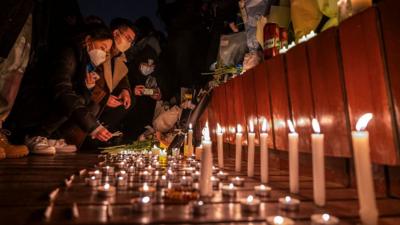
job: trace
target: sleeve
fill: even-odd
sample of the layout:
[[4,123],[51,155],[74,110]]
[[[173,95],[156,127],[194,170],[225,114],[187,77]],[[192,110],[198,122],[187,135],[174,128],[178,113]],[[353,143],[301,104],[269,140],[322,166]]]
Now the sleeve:
[[132,92],[130,84],[128,78],[127,74],[118,84],[115,89],[114,92],[120,94],[122,90],[126,89],[131,95],[132,93]]
[[51,60],[49,67],[49,74],[48,74],[50,86],[54,97],[55,102],[57,102],[57,107],[59,108],[59,112],[63,113],[65,117],[71,118],[86,132],[90,132],[100,125],[99,124],[95,117],[86,106],[84,98],[77,92],[79,85],[77,82],[73,82],[73,78],[76,76],[83,76],[83,74],[77,74],[78,70],[78,65],[77,58],[72,48],[67,48],[60,51]]

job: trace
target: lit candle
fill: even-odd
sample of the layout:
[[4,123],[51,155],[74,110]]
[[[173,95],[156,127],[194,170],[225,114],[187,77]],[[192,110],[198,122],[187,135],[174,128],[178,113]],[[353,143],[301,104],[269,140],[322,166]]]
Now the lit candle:
[[244,186],[244,178],[241,178],[237,176],[237,177],[231,179],[231,182],[236,186],[240,186],[240,187]]
[[143,186],[139,188],[139,192],[143,195],[141,196],[149,196],[153,194],[156,190],[155,188],[150,186],[146,183],[143,183]]
[[186,157],[190,157],[193,153],[193,132],[192,125],[190,122],[188,132],[188,146],[187,151],[185,155]]
[[264,198],[269,196],[270,194],[271,188],[266,186],[262,184],[258,186],[255,186],[254,188],[256,197],[257,196],[262,197]]
[[260,158],[261,164],[261,183],[268,183],[268,148],[267,144],[268,136],[268,123],[266,119],[264,117],[262,124],[262,126],[260,134],[260,150],[261,160]]
[[203,196],[211,196],[212,194],[212,185],[211,181],[212,171],[212,143],[210,139],[210,135],[208,126],[208,122],[207,121],[206,125],[203,130],[203,142],[202,140],[203,149],[201,161],[201,166],[200,179],[199,184],[200,182],[200,195]]
[[100,180],[95,177],[96,176],[92,176],[88,178],[86,178],[87,185],[91,186],[92,187],[96,187],[100,184]]
[[107,176],[112,176],[114,173],[114,167],[108,166],[108,165],[104,167],[103,168],[103,173]]
[[271,217],[267,217],[267,221],[269,225],[293,225],[295,224],[293,220],[289,218],[280,216],[269,216]]
[[240,124],[237,125],[236,140],[235,138],[236,150],[235,167],[235,171],[238,172],[242,171],[241,170],[242,151],[242,128]]
[[213,188],[214,189],[218,190],[219,189],[219,185],[220,181],[217,177],[213,176],[212,175],[211,180]]
[[296,211],[299,210],[300,200],[289,197],[291,196],[286,196],[286,197],[278,199],[279,203],[279,208],[282,210],[292,211]]
[[230,185],[226,185],[222,187],[222,195],[228,197],[235,197],[236,195],[237,189],[234,185],[233,183],[228,184]]
[[313,214],[311,217],[312,225],[335,225],[339,223],[339,219],[336,217],[330,215],[326,213],[322,214]]
[[287,122],[290,132],[288,135],[289,141],[289,180],[290,192],[293,193],[298,193],[299,191],[299,174],[298,143],[298,137],[299,139],[298,133],[295,132],[295,129],[293,124],[291,120],[288,120]]
[[166,187],[168,182],[167,183],[167,179],[165,175],[162,175],[160,179],[158,179],[157,184],[158,187],[162,188]]
[[202,150],[203,152],[203,146],[201,145],[196,147],[195,155],[195,159],[197,160],[201,160]]
[[217,177],[221,180],[226,180],[228,175],[228,174],[224,172],[222,170],[217,173]]
[[218,165],[221,169],[222,168],[224,167],[223,154],[223,135],[224,131],[221,127],[219,123],[217,123],[217,131],[216,129],[217,137],[217,143],[218,161]]
[[324,206],[326,201],[325,194],[325,176],[324,153],[324,135],[320,133],[320,127],[318,121],[315,119],[312,120],[312,125],[314,132],[311,136],[312,143],[312,147],[313,179],[313,189],[314,201],[317,206]]
[[254,213],[259,211],[260,205],[260,201],[257,199],[256,199],[251,195],[250,194],[247,198],[241,201],[241,208],[243,212]]
[[357,184],[359,203],[360,208],[359,213],[363,224],[377,224],[378,217],[378,213],[376,203],[374,187],[373,178],[371,168],[370,154],[369,137],[369,132],[364,130],[367,126],[368,122],[372,119],[373,116],[370,112],[361,116],[356,125],[356,131],[352,131],[352,139],[354,154],[355,168]]
[[132,208],[133,206],[133,211],[138,212],[146,213],[147,212],[151,211],[152,206],[151,199],[149,196],[145,196],[140,198],[135,198],[131,200]]
[[91,176],[95,176],[96,179],[101,179],[102,175],[102,174],[103,173],[98,170],[94,170],[96,171],[91,171],[88,173],[90,177]]
[[111,197],[115,196],[116,192],[116,188],[115,187],[110,185],[110,184],[107,183],[102,186],[98,187],[98,189],[97,190],[99,195],[103,197]]
[[191,177],[187,176],[183,176],[180,181],[181,185],[187,187],[192,185],[193,179]]
[[249,121],[248,144],[248,158],[247,173],[248,177],[253,177],[254,175],[254,161],[255,147],[254,140],[255,142],[254,124],[253,120],[251,118]]
[[192,176],[193,180],[198,181],[200,177],[200,172],[198,171],[194,171],[196,172],[192,173]]
[[207,209],[203,201],[199,200],[200,201],[196,201],[191,204],[192,206],[192,211],[194,215],[205,215],[207,211],[206,211]]
[[148,171],[144,171],[140,173],[139,176],[142,181],[149,181],[151,177],[149,172]]
[[127,188],[127,179],[124,179],[126,178],[122,176],[118,176],[117,179],[117,187],[121,189]]
[[158,155],[159,162],[163,168],[164,167],[167,165],[167,154],[166,150],[160,150],[159,157]]

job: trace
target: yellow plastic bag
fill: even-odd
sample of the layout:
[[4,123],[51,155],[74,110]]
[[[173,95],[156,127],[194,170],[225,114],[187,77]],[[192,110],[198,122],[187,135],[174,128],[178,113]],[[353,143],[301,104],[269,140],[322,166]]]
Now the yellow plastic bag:
[[338,11],[337,0],[317,0],[318,5],[319,9],[323,15],[324,15],[330,18],[329,19],[325,24],[322,29],[322,31],[334,26],[337,26],[338,24]]
[[296,41],[304,35],[309,33],[314,30],[319,24],[322,17],[322,14],[319,9],[318,4],[315,0],[291,0],[291,18],[293,26],[295,33]]

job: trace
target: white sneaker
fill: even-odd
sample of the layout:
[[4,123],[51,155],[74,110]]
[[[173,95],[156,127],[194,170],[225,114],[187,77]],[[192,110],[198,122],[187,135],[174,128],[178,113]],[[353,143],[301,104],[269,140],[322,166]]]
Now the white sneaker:
[[53,155],[57,152],[56,151],[55,147],[49,145],[48,140],[47,138],[39,136],[34,136],[36,137],[27,138],[25,139],[25,143],[28,147],[29,148],[31,153],[35,154],[46,155]]
[[77,147],[74,145],[70,145],[65,142],[65,139],[49,139],[48,141],[49,145],[55,148],[57,153],[72,153],[77,151]]

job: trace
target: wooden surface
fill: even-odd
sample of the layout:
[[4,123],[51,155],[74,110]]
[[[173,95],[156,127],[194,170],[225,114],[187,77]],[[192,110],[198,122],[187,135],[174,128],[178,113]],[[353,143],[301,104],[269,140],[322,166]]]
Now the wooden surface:
[[246,132],[247,130],[247,120],[245,112],[245,103],[244,105],[245,97],[243,96],[247,95],[247,91],[243,86],[243,77],[247,75],[246,74],[251,72],[247,72],[245,75],[236,77],[232,80],[232,88],[234,104],[234,110],[236,121],[235,119],[235,124],[239,124],[242,126],[243,130],[242,132]]
[[226,93],[225,97],[226,97],[224,101],[226,105],[226,109],[228,122],[227,121],[228,131],[228,135],[229,143],[234,143],[235,134],[229,131],[232,129],[235,129],[238,123],[236,118],[235,105],[234,100],[235,102],[235,97],[233,87],[233,80],[229,80],[224,86],[225,86],[225,93]]

